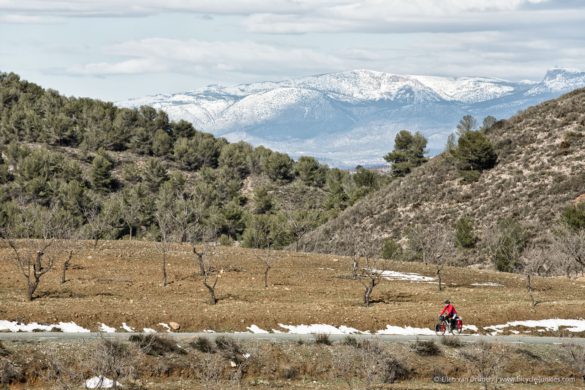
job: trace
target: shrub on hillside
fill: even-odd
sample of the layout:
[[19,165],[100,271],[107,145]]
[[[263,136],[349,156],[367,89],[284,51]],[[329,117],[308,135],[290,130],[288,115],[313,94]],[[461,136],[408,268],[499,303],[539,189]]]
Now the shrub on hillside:
[[562,222],[567,225],[570,229],[575,231],[585,229],[585,201],[575,205],[571,205],[565,208],[562,213],[561,218]]
[[417,354],[421,356],[438,356],[441,352],[440,348],[436,344],[433,340],[417,340],[411,345],[410,349]]
[[527,243],[528,236],[525,228],[517,222],[510,218],[506,218],[499,221],[497,225],[488,238],[488,248],[490,251],[492,261],[498,271],[509,272],[515,272],[521,264],[520,257]]
[[477,238],[474,232],[472,219],[468,217],[462,217],[458,219],[455,225],[455,237],[456,245],[461,248],[473,248],[477,242]]
[[384,240],[381,252],[382,259],[399,259],[402,255],[402,247],[397,242],[390,238]]

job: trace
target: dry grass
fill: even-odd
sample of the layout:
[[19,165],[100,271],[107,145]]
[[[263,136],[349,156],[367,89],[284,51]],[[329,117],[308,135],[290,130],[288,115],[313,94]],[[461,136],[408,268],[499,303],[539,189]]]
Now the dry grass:
[[[362,288],[358,281],[351,280],[351,259],[339,256],[285,252],[277,252],[268,289],[263,286],[262,265],[257,259],[256,250],[227,247],[218,247],[219,264],[225,270],[218,284],[219,303],[213,306],[208,304],[207,292],[196,274],[197,270],[189,246],[174,245],[169,257],[169,287],[162,287],[159,255],[152,243],[120,241],[116,242],[101,242],[95,251],[89,243],[74,256],[67,284],[60,285],[58,272],[49,272],[38,290],[41,297],[30,303],[25,302],[24,283],[15,264],[9,260],[7,248],[0,249],[0,275],[0,319],[47,323],[72,321],[94,331],[103,323],[113,327],[120,327],[123,321],[138,329],[149,327],[163,331],[158,323],[179,322],[182,331],[200,331],[208,329],[219,331],[243,331],[253,323],[264,329],[279,329],[278,324],[309,324],[322,323],[351,326],[363,330],[379,330],[391,325],[433,328],[442,302],[447,297],[453,301],[465,323],[486,326],[519,319],[580,318],[585,300],[585,282],[560,278],[534,279],[535,296],[544,303],[532,309],[522,276],[463,268],[447,268],[444,272],[447,288],[439,294],[436,284],[385,280],[374,290],[372,307],[367,308],[362,305]],[[417,263],[390,262],[388,269],[434,276],[432,267]],[[476,287],[471,283],[497,282],[505,287]]]
[[[437,389],[445,388],[478,389],[478,383],[453,383],[449,385],[433,382],[433,377],[437,375],[454,378],[474,378],[478,369],[478,345],[466,345],[456,350],[441,347],[442,353],[435,356],[422,356],[412,351],[410,345],[369,342],[357,347],[335,344],[331,346],[312,344],[298,345],[294,343],[278,344],[267,343],[257,344],[242,343],[237,347],[250,353],[244,364],[231,365],[232,357],[219,353],[205,353],[189,346],[189,341],[180,346],[188,353],[179,355],[151,356],[129,345],[120,347],[129,352],[133,365],[125,367],[133,374],[120,380],[126,389],[216,389],[220,388],[265,389],[277,388],[306,389],[331,389],[350,388]],[[65,344],[51,342],[40,344],[11,343],[10,347],[14,352],[9,361],[14,367],[26,367],[11,389],[50,389],[77,388],[86,379],[99,373],[94,365],[96,354],[102,341],[73,341]],[[500,386],[500,388],[529,389],[575,389],[583,386],[578,367],[574,367],[565,348],[553,345],[527,346],[497,345],[493,347],[501,353],[498,372],[501,377],[548,377],[575,378],[574,382],[565,384]],[[60,369],[66,367],[67,371],[55,372],[54,367],[58,360]]]

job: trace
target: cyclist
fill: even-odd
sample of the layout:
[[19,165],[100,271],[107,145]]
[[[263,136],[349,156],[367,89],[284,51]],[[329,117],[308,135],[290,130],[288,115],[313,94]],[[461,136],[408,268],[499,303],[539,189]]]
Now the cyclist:
[[439,316],[439,322],[444,321],[442,320],[449,321],[450,321],[452,330],[453,329],[455,329],[456,325],[457,316],[457,312],[455,308],[451,303],[448,299],[444,301],[444,307],[440,313]]

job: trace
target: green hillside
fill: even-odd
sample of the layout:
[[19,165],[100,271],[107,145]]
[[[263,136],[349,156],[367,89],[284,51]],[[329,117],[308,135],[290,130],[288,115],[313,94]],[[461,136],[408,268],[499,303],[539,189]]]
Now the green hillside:
[[[383,177],[364,170],[355,175],[325,166],[308,156],[294,162],[288,155],[241,142],[234,144],[195,129],[186,121],[172,122],[164,112],[148,107],[137,109],[118,108],[112,103],[84,98],[67,97],[22,80],[17,75],[0,73],[0,221],[4,234],[19,237],[37,237],[45,234],[42,221],[52,220],[51,225],[60,227],[49,233],[56,236],[95,239],[139,238],[157,240],[160,236],[160,215],[172,216],[174,241],[188,239],[180,227],[186,224],[201,226],[199,239],[220,239],[225,243],[237,240],[248,246],[279,248],[291,244],[308,231],[323,223],[377,187]],[[363,175],[372,176],[374,180],[358,180]]]

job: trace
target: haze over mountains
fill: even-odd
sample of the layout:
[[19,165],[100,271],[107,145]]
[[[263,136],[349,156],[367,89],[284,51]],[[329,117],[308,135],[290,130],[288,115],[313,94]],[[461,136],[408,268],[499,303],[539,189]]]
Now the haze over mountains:
[[166,111],[173,120],[184,119],[193,123],[197,129],[234,141],[243,140],[256,145],[262,144],[274,149],[286,152],[293,156],[312,155],[331,165],[341,167],[353,167],[358,164],[370,166],[384,163],[382,156],[392,149],[395,135],[401,129],[420,131],[429,139],[429,148],[432,155],[444,148],[446,139],[462,116],[470,114],[480,119],[490,114],[502,120],[523,109],[585,85],[585,72],[569,69],[556,68],[548,71],[540,82],[526,81],[516,82],[493,78],[466,77],[454,78],[427,76],[399,75],[367,70],[356,70],[275,82],[264,82],[227,87],[214,85],[184,93],[162,94],[119,102],[118,106],[129,107],[149,105]]

